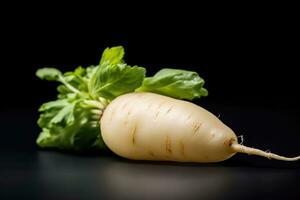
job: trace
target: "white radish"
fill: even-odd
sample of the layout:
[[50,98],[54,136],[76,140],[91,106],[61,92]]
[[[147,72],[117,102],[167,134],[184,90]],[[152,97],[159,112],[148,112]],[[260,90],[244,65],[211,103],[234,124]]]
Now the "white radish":
[[118,97],[109,104],[104,111],[100,124],[102,137],[105,143],[112,151],[120,156],[130,159],[139,160],[157,160],[185,162],[217,162],[225,160],[233,156],[238,152],[256,155],[279,160],[290,161],[300,160],[300,156],[291,158],[280,156],[275,154],[244,146],[238,143],[237,137],[233,131],[219,120],[216,116],[204,109],[192,103],[152,93],[131,93]]

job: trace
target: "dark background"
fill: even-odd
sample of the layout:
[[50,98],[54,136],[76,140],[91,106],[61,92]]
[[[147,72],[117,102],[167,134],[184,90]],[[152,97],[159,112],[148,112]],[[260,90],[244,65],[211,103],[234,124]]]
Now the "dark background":
[[147,74],[151,75],[163,67],[179,68],[197,71],[206,81],[209,97],[194,101],[217,115],[239,135],[244,135],[246,145],[258,147],[291,156],[299,154],[299,85],[299,45],[298,14],[289,7],[256,6],[248,11],[243,7],[230,10],[221,7],[207,11],[206,7],[181,5],[176,9],[171,6],[151,6],[146,3],[130,10],[120,5],[118,8],[101,4],[93,9],[84,7],[77,8],[48,5],[30,9],[25,9],[20,5],[4,16],[2,32],[1,91],[1,115],[2,127],[0,145],[1,155],[0,197],[11,198],[16,197],[73,199],[94,198],[166,198],[181,199],[185,198],[224,199],[283,198],[298,199],[299,171],[299,163],[285,163],[240,154],[225,162],[209,165],[138,162],[127,161],[111,154],[86,156],[49,151],[40,151],[34,143],[39,131],[36,122],[38,115],[37,110],[40,104],[56,98],[55,83],[38,80],[35,76],[35,71],[41,67],[56,67],[63,71],[72,70],[79,65],[86,66],[98,63],[104,48],[123,44],[126,52],[125,61],[129,64],[147,67]]
[[[197,71],[206,81],[206,85],[210,93],[209,97],[202,101],[208,102],[266,106],[298,106],[299,99],[298,95],[299,37],[299,31],[297,25],[297,18],[298,14],[289,8],[267,7],[259,7],[247,10],[243,9],[229,10],[219,9],[206,11],[204,7],[198,5],[193,8],[182,5],[176,9],[161,5],[156,7],[145,4],[138,8],[130,10],[118,6],[113,9],[109,6],[101,5],[97,6],[101,10],[94,9],[88,10],[84,7],[78,9],[50,5],[26,11],[19,9],[14,10],[17,17],[5,15],[2,42],[2,47],[4,51],[1,82],[11,85],[3,88],[3,94],[9,97],[4,99],[8,105],[20,105],[19,99],[22,98],[21,106],[36,106],[47,99],[51,99],[55,93],[51,84],[37,80],[34,74],[39,67],[56,67],[64,71],[70,70],[79,65],[86,66],[98,63],[103,49],[109,46],[122,45],[126,48],[126,61],[130,64],[145,66],[149,75],[163,67],[182,68]],[[107,6],[111,9],[102,9]],[[11,89],[14,85],[19,87]]]
[[286,106],[298,106],[299,99],[298,95],[298,68],[299,64],[298,53],[299,40],[297,35],[300,33],[285,23],[281,24],[269,22],[268,25],[253,25],[246,23],[238,27],[234,24],[223,27],[212,29],[200,26],[190,30],[188,25],[157,28],[153,27],[130,28],[113,31],[93,29],[89,30],[75,24],[57,25],[45,24],[15,35],[8,50],[12,55],[5,67],[8,71],[3,79],[11,84],[22,83],[16,91],[6,87],[4,93],[10,97],[8,103],[13,105],[21,96],[34,97],[29,99],[22,99],[22,104],[34,106],[47,98],[52,98],[49,94],[50,90],[45,90],[50,84],[39,81],[34,75],[35,71],[40,67],[56,67],[64,71],[71,70],[75,67],[81,65],[86,66],[98,63],[103,49],[108,46],[123,45],[126,50],[126,61],[130,64],[137,64],[146,67],[149,75],[164,67],[182,68],[197,71],[206,81],[206,86],[211,94],[205,101],[223,103],[228,102],[241,105]]

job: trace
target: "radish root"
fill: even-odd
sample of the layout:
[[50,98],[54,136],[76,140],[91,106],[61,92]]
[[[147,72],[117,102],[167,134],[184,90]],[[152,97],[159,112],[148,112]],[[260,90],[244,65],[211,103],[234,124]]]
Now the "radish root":
[[232,144],[231,143],[231,147],[234,152],[245,153],[251,155],[256,155],[264,157],[271,159],[273,159],[285,161],[295,161],[300,160],[300,156],[294,157],[286,157],[275,154],[268,151],[268,152],[263,151],[258,149],[249,147],[236,143]]
[[243,145],[244,139],[243,135],[239,135],[241,136],[237,136],[238,141],[240,138],[240,143],[238,144]]

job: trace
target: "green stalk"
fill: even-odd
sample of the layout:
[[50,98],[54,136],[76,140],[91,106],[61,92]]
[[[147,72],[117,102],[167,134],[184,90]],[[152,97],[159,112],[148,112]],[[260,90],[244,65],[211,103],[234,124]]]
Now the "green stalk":
[[62,83],[70,90],[74,93],[75,93],[83,97],[85,97],[85,95],[77,89],[68,83],[67,83],[63,77],[63,76],[60,75],[59,77],[59,81]]

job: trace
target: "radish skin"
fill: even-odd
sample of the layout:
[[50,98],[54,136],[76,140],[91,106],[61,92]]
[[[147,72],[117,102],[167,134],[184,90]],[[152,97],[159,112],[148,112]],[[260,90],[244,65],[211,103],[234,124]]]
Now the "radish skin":
[[233,131],[219,120],[216,116],[204,109],[192,103],[152,93],[141,93],[126,94],[118,97],[107,106],[100,121],[101,133],[104,142],[112,151],[122,157],[137,160],[151,160],[206,163],[209,162],[219,162],[227,159],[239,152],[256,155],[279,160],[290,161],[300,160],[300,156],[292,158],[285,157],[244,146],[238,143],[237,137]]

